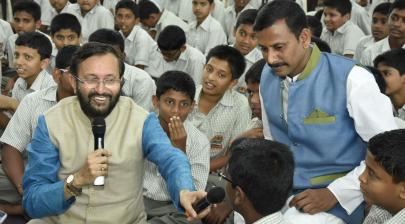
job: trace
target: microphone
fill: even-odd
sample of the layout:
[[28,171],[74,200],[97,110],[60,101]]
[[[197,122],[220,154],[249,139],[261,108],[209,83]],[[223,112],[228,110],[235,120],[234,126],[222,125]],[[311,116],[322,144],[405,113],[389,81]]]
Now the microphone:
[[[92,123],[92,130],[94,137],[94,150],[104,148],[104,137],[106,129],[106,126],[105,121],[103,117],[95,117]],[[97,176],[93,184],[95,186],[104,186],[104,176]]]
[[201,212],[209,206],[209,205],[219,203],[223,201],[225,197],[225,192],[223,188],[219,187],[215,187],[210,190],[209,191],[206,196],[198,201],[192,206],[194,210],[195,210],[197,214]]

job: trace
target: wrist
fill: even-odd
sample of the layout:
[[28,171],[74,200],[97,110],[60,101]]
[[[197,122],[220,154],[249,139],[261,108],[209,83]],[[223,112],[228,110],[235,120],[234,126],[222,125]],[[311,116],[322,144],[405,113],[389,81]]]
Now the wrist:
[[83,181],[83,179],[79,172],[73,174],[74,176],[74,178],[72,182],[72,185],[77,188],[82,188],[83,184],[84,186],[82,179]]

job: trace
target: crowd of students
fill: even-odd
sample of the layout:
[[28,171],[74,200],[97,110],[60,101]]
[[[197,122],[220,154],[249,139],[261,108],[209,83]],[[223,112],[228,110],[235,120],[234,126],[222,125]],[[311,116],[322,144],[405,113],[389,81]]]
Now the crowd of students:
[[[42,214],[58,215],[63,210],[42,212],[32,207],[36,173],[32,168],[32,158],[28,157],[29,145],[35,134],[40,116],[66,98],[81,94],[78,86],[92,84],[97,89],[120,85],[119,93],[152,114],[156,113],[161,127],[173,146],[188,157],[195,190],[208,190],[216,186],[224,187],[228,193],[225,201],[212,208],[202,222],[210,224],[235,223],[405,223],[405,168],[404,164],[405,118],[405,0],[357,0],[322,0],[315,11],[307,12],[305,1],[276,0],[265,2],[254,0],[103,0],[79,0],[75,3],[64,0],[17,0],[13,6],[13,21],[0,20],[1,75],[0,116],[1,139],[0,208],[9,214],[43,219]],[[169,188],[158,164],[145,160],[142,196],[148,223],[189,223]],[[82,61],[73,62],[86,44],[95,42],[113,46],[123,59],[123,72],[118,81],[110,77],[101,81],[94,75],[84,80],[72,72],[72,66],[79,66]],[[66,180],[69,174],[63,173],[60,177],[67,185]],[[83,197],[73,189],[72,197]],[[24,176],[25,170],[33,177]]]

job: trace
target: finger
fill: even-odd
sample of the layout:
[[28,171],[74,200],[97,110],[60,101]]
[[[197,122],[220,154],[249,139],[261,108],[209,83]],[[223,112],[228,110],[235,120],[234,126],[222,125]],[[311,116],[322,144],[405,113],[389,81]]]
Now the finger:
[[171,118],[171,122],[173,130],[173,131],[176,137],[180,136],[179,135],[178,124],[178,120],[176,116],[174,116]]
[[169,129],[170,139],[176,139],[177,135],[176,137],[175,131],[173,127],[173,124],[171,123],[168,124]]
[[[301,211],[304,211],[307,212],[303,209],[307,206],[311,206],[312,202],[313,201],[308,198],[305,198],[301,200],[296,203],[295,206],[297,209]],[[312,205],[312,207],[313,206],[315,205]]]
[[307,197],[307,192],[305,191],[302,192],[294,196],[292,200],[290,201],[289,206],[291,207],[295,206],[298,202],[299,201]]

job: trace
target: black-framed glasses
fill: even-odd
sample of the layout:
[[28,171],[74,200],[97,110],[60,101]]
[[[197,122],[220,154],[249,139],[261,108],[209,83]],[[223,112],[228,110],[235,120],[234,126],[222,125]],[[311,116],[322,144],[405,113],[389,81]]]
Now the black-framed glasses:
[[111,79],[113,78],[105,79],[100,79],[96,78],[88,79],[81,79],[77,76],[73,75],[72,76],[80,82],[86,85],[91,88],[96,88],[101,82],[105,87],[110,88],[115,87],[115,85],[122,82],[122,78],[120,79]]

